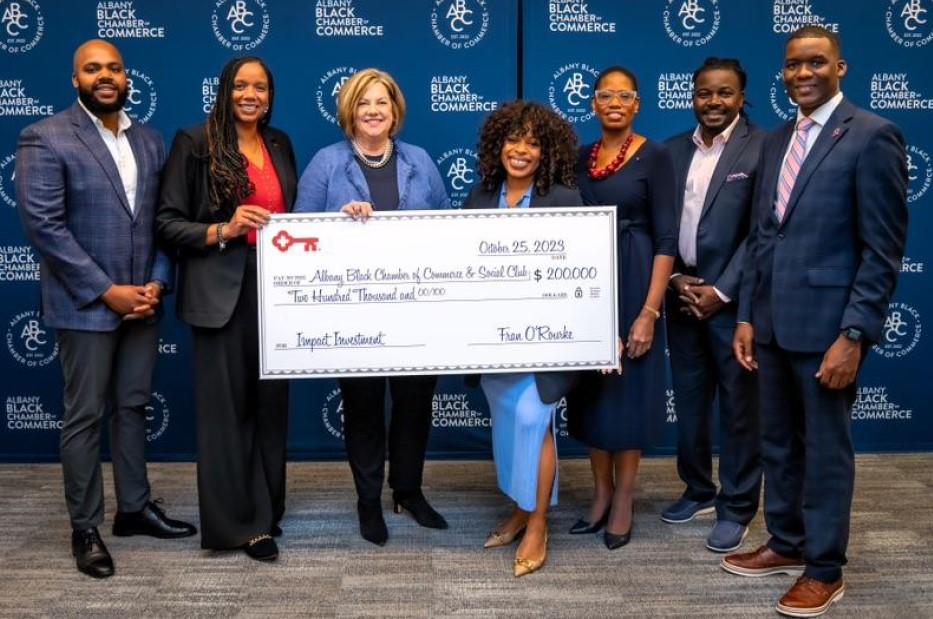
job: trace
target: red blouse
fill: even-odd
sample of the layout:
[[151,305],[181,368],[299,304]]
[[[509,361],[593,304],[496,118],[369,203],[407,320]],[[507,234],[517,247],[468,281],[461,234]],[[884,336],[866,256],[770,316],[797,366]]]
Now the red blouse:
[[[285,204],[280,182],[271,158],[266,149],[265,144],[261,141],[263,164],[261,169],[252,163],[248,161],[247,170],[248,178],[255,187],[255,191],[244,199],[241,204],[253,205],[262,207],[273,213],[282,213],[286,212]],[[247,235],[247,244],[256,245],[257,235],[255,230],[250,230]]]

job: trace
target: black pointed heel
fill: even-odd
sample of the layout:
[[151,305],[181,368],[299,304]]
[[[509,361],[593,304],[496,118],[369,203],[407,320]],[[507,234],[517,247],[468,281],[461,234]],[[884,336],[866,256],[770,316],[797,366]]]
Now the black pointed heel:
[[608,507],[602,517],[596,522],[592,524],[586,520],[580,519],[570,528],[569,533],[573,535],[588,534],[592,534],[601,530],[607,523],[610,511]]

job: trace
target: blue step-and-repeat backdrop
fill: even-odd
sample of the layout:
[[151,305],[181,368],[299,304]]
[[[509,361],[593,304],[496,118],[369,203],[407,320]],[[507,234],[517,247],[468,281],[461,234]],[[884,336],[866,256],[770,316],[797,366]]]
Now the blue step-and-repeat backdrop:
[[[872,350],[862,373],[853,424],[857,447],[862,451],[933,450],[933,412],[927,400],[933,357],[922,323],[933,305],[924,267],[930,252],[933,164],[933,0],[476,0],[0,0],[0,326],[4,339],[0,353],[0,397],[5,413],[0,431],[0,461],[56,460],[62,411],[61,378],[54,335],[38,314],[38,259],[23,236],[15,210],[13,183],[16,138],[24,126],[69,107],[76,97],[70,83],[73,48],[90,37],[110,38],[122,51],[132,80],[127,112],[161,131],[169,143],[176,129],[202,122],[215,94],[218,72],[230,57],[248,53],[262,56],[274,71],[277,91],[274,124],[292,135],[301,169],[317,149],[341,137],[335,122],[335,92],[354,70],[374,65],[394,74],[408,99],[409,112],[402,138],[426,148],[438,165],[455,205],[459,205],[476,179],[476,137],[484,116],[503,102],[520,96],[544,102],[573,122],[585,142],[599,134],[590,106],[595,74],[605,65],[624,64],[638,75],[642,103],[635,130],[659,141],[693,126],[690,99],[692,71],[709,55],[739,57],[749,73],[747,97],[753,122],[770,129],[796,113],[779,78],[783,45],[788,33],[805,24],[820,24],[839,32],[850,68],[842,89],[855,103],[892,119],[905,130],[910,166],[910,232],[900,280],[880,344]],[[186,326],[174,319],[171,299],[162,324],[159,359],[148,416],[149,455],[156,460],[192,459],[195,445],[190,342]],[[429,454],[434,457],[488,457],[490,419],[481,391],[464,388],[460,379],[446,377],[436,395]],[[334,380],[293,381],[289,453],[299,459],[343,457],[341,397]],[[674,453],[677,397],[669,388],[664,409],[643,412],[651,419],[651,453]],[[558,422],[562,454],[584,453],[567,435],[563,408]]]

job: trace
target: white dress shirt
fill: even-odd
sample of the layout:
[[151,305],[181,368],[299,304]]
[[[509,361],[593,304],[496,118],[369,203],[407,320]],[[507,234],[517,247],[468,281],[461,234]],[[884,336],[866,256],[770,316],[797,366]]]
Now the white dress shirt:
[[[724,150],[739,120],[737,115],[730,125],[719,134],[714,137],[710,146],[706,146],[702,138],[701,126],[697,126],[693,134],[692,139],[696,147],[686,178],[683,206],[681,217],[678,247],[681,259],[687,266],[695,267],[697,263],[696,239],[700,216],[707,196],[713,174]],[[727,303],[731,300],[714,286],[714,290],[723,301]]]
[[78,103],[93,122],[106,146],[117,168],[131,211],[135,213],[138,168],[132,149],[125,131],[132,125],[132,119],[121,109],[118,116],[118,130],[116,135],[104,125],[100,119],[89,111],[79,99]]

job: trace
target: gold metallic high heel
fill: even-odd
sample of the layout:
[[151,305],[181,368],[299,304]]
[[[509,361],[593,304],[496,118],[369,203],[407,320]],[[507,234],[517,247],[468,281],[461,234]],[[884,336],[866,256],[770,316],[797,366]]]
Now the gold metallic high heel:
[[513,566],[513,573],[515,577],[520,577],[529,574],[538,570],[544,565],[547,557],[547,545],[548,537],[547,532],[545,532],[544,541],[544,554],[540,560],[535,560],[516,556]]
[[508,532],[502,533],[495,529],[490,532],[483,546],[486,549],[509,545],[524,534],[527,526],[523,526],[512,532]]

